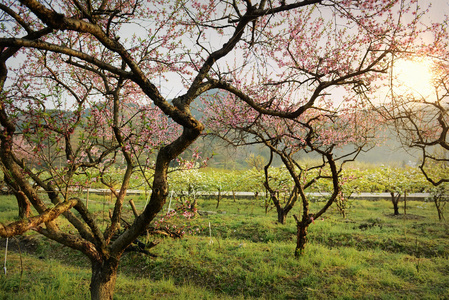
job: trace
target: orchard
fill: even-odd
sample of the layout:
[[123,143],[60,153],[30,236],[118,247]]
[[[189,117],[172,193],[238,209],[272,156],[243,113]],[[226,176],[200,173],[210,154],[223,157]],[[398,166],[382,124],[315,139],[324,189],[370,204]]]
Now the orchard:
[[[265,211],[273,202],[279,223],[283,224],[295,205],[301,205],[301,215],[294,215],[296,227],[296,248],[293,253],[300,259],[306,248],[309,225],[324,217],[336,201],[342,211],[346,210],[341,197],[349,192],[345,167],[380,142],[379,131],[395,130],[404,147],[417,148],[421,154],[419,172],[392,175],[399,181],[386,180],[386,172],[372,181],[391,194],[395,214],[399,196],[420,188],[409,178],[423,177],[437,187],[447,182],[447,114],[448,16],[438,22],[428,21],[430,9],[413,0],[343,1],[311,0],[176,1],[166,0],[157,1],[1,0],[0,8],[0,163],[5,183],[17,201],[17,219],[0,220],[0,237],[9,238],[33,232],[83,254],[91,263],[90,295],[92,299],[112,299],[122,256],[160,217],[161,210],[174,193],[217,192],[217,210],[224,192],[253,191],[266,194]],[[270,153],[263,169],[241,172],[238,179],[224,172],[203,173],[196,169],[206,166],[211,157],[196,150],[195,145],[204,136],[213,136],[234,147],[258,145]],[[432,60],[434,96],[404,92],[398,89],[397,61],[426,56]],[[107,189],[113,204],[108,218],[101,218],[87,203],[90,188]],[[149,199],[133,221],[124,222],[126,195],[132,188],[145,191]],[[325,200],[312,207],[309,190],[326,191]],[[181,204],[182,209],[197,211],[196,203]],[[272,166],[275,158],[281,162],[282,168]],[[436,164],[443,171],[434,173]]]

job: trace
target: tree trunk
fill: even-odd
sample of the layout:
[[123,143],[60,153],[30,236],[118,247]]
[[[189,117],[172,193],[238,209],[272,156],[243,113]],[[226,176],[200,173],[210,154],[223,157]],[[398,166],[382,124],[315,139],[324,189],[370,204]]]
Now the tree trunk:
[[393,206],[394,210],[394,214],[395,216],[399,215],[399,202],[401,195],[402,194],[398,194],[396,197],[394,193],[390,193]]
[[438,208],[438,213],[439,221],[441,221],[445,220],[444,216],[441,210],[441,209]]
[[269,202],[270,199],[267,197],[265,197],[264,204],[265,211],[265,215],[266,215],[268,214]]
[[278,222],[281,224],[285,224],[287,215],[287,213],[282,207],[278,207],[277,205],[276,209],[277,207],[278,218]]
[[90,287],[91,297],[92,300],[112,300],[114,292],[116,282],[119,260],[111,258],[102,262],[92,262],[92,274]]
[[443,211],[441,203],[442,199],[440,197],[434,196],[434,201],[438,214],[439,221],[441,221],[445,219],[443,213]]
[[218,193],[217,202],[216,209],[218,209],[220,203],[221,197],[221,188],[218,189]]
[[404,195],[403,200],[404,198],[404,215],[408,214],[407,213],[407,194],[405,191]]
[[307,243],[307,230],[310,223],[304,221],[304,220],[300,222],[299,223],[297,219],[297,245],[295,251],[295,257],[298,257],[302,255],[304,251],[306,243]]
[[394,210],[394,215],[396,215],[394,216],[399,215],[399,209],[398,202],[393,202]]
[[194,199],[191,205],[191,211],[195,213],[196,216],[197,210],[197,199],[195,195],[194,198]]

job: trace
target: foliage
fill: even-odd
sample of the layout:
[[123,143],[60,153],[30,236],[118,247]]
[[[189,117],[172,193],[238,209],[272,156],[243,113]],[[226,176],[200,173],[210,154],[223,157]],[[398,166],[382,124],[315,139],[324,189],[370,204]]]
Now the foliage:
[[[418,192],[422,192],[427,185],[424,177],[420,173],[418,168],[412,168],[410,167],[402,168],[382,166],[382,167],[374,169],[366,175],[367,182],[365,183],[369,186],[370,185],[377,187],[373,191],[382,192],[391,192],[400,194]],[[373,190],[373,188],[368,188],[369,190]],[[361,188],[365,191],[367,190]]]
[[[369,111],[355,109],[378,89],[375,82],[384,78],[393,54],[407,50],[414,41],[422,12],[413,1],[299,1],[261,2],[212,0],[206,4],[199,1],[52,1],[22,0],[1,2],[0,73],[0,160],[5,179],[17,198],[21,221],[0,225],[0,236],[12,237],[33,229],[46,237],[83,253],[92,262],[91,295],[92,299],[112,299],[121,255],[148,227],[162,208],[169,194],[168,174],[171,167],[191,168],[195,163],[183,160],[182,154],[204,133],[205,125],[191,113],[191,103],[217,89],[226,91],[224,106],[216,106],[212,98],[206,107],[233,124],[228,115],[242,117],[237,125],[259,122],[269,136],[264,142],[275,142],[277,132],[288,142],[283,145],[296,146],[305,151],[314,151],[325,157],[323,164],[331,168],[334,191],[338,189],[337,178],[341,169],[336,170],[332,150],[334,146],[364,142],[370,132]],[[74,189],[90,187],[94,178],[109,190],[115,204],[105,229],[82,199],[73,194]],[[136,173],[141,177],[137,187],[152,190],[149,202],[125,231],[120,231],[126,194]],[[346,94],[338,105],[329,95],[330,90],[343,88]],[[304,169],[298,174],[286,164],[297,189],[304,189],[299,182]],[[303,222],[310,223],[306,202],[303,196]],[[67,226],[58,227],[59,217],[63,217]],[[314,215],[318,218],[327,209],[327,205]],[[38,189],[45,191],[46,197],[39,194]],[[170,82],[183,83],[177,88]],[[21,61],[16,67],[9,62]],[[194,153],[193,162],[200,158]],[[215,188],[222,189],[220,182]]]
[[262,171],[263,168],[266,163],[266,161],[264,157],[260,155],[256,155],[253,153],[251,153],[249,157],[248,157],[246,161],[250,169],[253,168],[254,168],[259,171]]
[[204,174],[197,169],[189,169],[191,170],[174,171],[169,174],[170,185],[172,190],[179,194],[186,192],[190,195],[203,190],[208,187],[203,184]]

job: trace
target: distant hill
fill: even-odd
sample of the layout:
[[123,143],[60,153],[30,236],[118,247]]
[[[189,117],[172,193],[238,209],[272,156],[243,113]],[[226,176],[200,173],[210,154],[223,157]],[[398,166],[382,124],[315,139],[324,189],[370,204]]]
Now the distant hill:
[[[256,145],[236,148],[227,145],[221,140],[217,138],[207,137],[202,137],[193,144],[190,149],[198,149],[203,158],[210,158],[208,165],[216,168],[237,169],[245,169],[249,167],[248,163],[248,159],[251,155],[263,157],[267,162],[269,157],[269,151],[263,145]],[[415,151],[410,153],[405,151],[393,133],[389,133],[381,146],[376,147],[365,153],[361,153],[357,160],[363,162],[375,164],[394,164],[399,166],[416,164],[420,158],[419,153]],[[201,111],[194,107],[202,104],[197,100],[192,109],[192,113],[198,118],[202,117]],[[85,118],[91,114],[91,108],[86,108],[82,113],[82,117]],[[275,158],[274,165],[280,166],[282,164],[279,158]],[[62,111],[63,115],[71,116],[74,112],[66,111]],[[187,158],[192,154],[188,151],[182,155]],[[58,109],[50,112],[53,113],[62,113]],[[75,135],[75,140],[78,135],[80,128],[78,128]],[[212,96],[217,91],[211,91],[208,93]],[[21,120],[24,118],[18,118]]]
[[[202,151],[204,156],[209,156],[213,153],[216,153],[208,164],[215,167],[233,169],[243,169],[248,167],[247,160],[250,155],[261,156],[268,160],[269,154],[268,150],[261,146],[256,146],[236,148],[226,146],[224,142],[219,140],[206,137],[194,143],[194,147],[198,147]],[[401,166],[418,164],[420,157],[420,153],[416,151],[406,151],[401,144],[393,132],[385,133],[384,141],[381,145],[359,155],[357,161],[375,164],[381,164]],[[192,113],[198,118],[203,117],[200,109],[201,103],[197,100],[192,107]],[[207,93],[213,96],[217,91],[212,90]],[[280,160],[276,159],[274,165],[281,165]]]
[[[203,157],[212,157],[208,164],[209,166],[217,168],[234,169],[245,169],[249,167],[247,161],[251,155],[264,157],[268,162],[269,153],[267,149],[262,146],[240,147],[238,148],[227,146],[221,141],[205,138],[194,143],[193,147],[199,149]],[[398,141],[393,138],[385,141],[384,145],[376,147],[366,152],[363,152],[358,156],[357,161],[373,164],[379,164],[401,166],[409,165],[414,167],[419,161],[420,157],[418,152],[410,153],[404,150]],[[274,166],[281,166],[281,161],[277,158],[274,162]]]
[[376,147],[365,153],[361,153],[361,154],[358,158],[359,161],[378,164],[393,164],[401,166],[406,165],[414,165],[418,163],[420,158],[418,151],[409,152],[405,151],[401,146],[398,141],[392,139],[386,141],[385,145]]

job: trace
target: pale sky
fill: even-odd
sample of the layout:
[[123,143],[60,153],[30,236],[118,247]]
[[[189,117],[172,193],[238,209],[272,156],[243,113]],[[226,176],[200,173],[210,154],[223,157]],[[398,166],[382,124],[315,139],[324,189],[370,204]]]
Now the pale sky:
[[427,6],[431,3],[432,5],[429,16],[432,22],[439,22],[443,20],[445,14],[448,15],[449,13],[449,3],[445,0],[432,0],[434,1],[426,0],[421,0],[420,2],[419,0],[419,5],[423,8]]
[[[449,15],[449,3],[445,0],[436,0],[432,1],[428,0],[419,0],[419,4],[421,8],[424,8],[431,4],[430,13],[424,18],[423,22],[440,22],[444,19],[444,15]],[[156,80],[158,81],[153,83],[161,89],[162,94],[168,98],[173,98],[180,94],[184,90],[180,83],[179,77],[175,76],[167,76],[169,82],[164,82],[164,79]],[[16,62],[9,61],[8,63],[12,65],[16,65],[21,62],[20,55]]]

